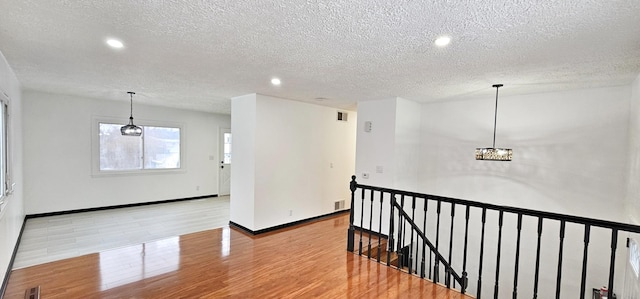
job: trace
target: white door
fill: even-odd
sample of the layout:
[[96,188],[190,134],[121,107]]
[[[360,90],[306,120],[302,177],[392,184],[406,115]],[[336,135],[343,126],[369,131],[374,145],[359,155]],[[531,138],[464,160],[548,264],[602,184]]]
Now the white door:
[[224,129],[220,129],[220,150],[219,173],[219,196],[223,196],[231,194],[230,193],[231,167],[232,150],[231,145],[232,139],[231,130],[227,128],[222,128]]

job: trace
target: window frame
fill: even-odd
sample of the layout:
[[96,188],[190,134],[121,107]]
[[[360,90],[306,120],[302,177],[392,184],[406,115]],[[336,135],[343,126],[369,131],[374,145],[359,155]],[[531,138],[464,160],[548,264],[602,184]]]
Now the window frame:
[[0,128],[1,132],[0,141],[0,159],[3,159],[0,162],[0,218],[2,218],[10,197],[14,190],[15,183],[12,180],[12,166],[11,143],[11,104],[10,97],[2,91],[0,91],[0,113],[2,113],[2,118],[0,122]]
[[630,267],[631,265],[632,270],[635,275],[635,279],[638,279],[640,276],[640,244],[633,238],[628,238],[629,242],[628,251],[628,262]]
[[[91,122],[91,135],[92,151],[91,155],[92,165],[91,176],[96,177],[121,176],[132,175],[164,174],[175,173],[182,173],[186,172],[185,153],[184,154],[186,141],[185,130],[186,126],[182,123],[162,121],[145,120],[143,119],[140,120],[136,119],[135,124],[141,127],[149,126],[152,127],[157,127],[178,128],[180,131],[180,168],[144,169],[144,159],[142,162],[142,169],[124,170],[100,170],[100,141],[99,134],[100,130],[99,123],[120,124],[124,125],[128,122],[123,122],[123,118],[108,117],[102,116],[93,116]],[[143,156],[144,154],[144,139],[143,141]]]

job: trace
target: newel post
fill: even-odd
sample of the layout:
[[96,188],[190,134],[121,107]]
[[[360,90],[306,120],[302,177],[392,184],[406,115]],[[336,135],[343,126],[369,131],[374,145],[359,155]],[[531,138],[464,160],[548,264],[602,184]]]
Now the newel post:
[[350,186],[351,194],[350,212],[349,225],[347,240],[348,240],[347,246],[347,250],[351,252],[355,251],[354,250],[354,237],[355,233],[353,224],[354,222],[354,208],[355,192],[357,188],[356,176],[354,174],[351,178]]

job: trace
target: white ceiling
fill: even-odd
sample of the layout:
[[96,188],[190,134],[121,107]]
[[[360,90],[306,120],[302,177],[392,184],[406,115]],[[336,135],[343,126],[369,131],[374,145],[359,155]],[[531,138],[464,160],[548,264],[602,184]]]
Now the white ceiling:
[[[25,88],[66,94],[128,101],[127,91],[137,91],[133,102],[230,114],[230,98],[251,93],[258,93],[346,109],[353,108],[358,101],[399,97],[424,102],[494,94],[493,83],[504,83],[501,95],[628,84],[640,73],[640,0],[565,0],[549,1],[517,0],[481,1],[297,0],[137,0],[119,1],[89,0],[1,0],[0,5],[0,48]],[[437,48],[432,42],[440,35],[450,35],[453,42],[446,48]],[[104,43],[109,36],[123,40],[125,48],[115,51]],[[283,79],[280,87],[271,86],[270,79],[275,76]]]

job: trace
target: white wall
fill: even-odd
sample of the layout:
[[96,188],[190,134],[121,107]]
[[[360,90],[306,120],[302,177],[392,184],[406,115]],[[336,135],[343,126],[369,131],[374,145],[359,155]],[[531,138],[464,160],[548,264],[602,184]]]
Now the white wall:
[[[360,126],[366,120],[374,120],[372,134],[358,130],[357,170],[359,183],[394,187],[406,184],[402,189],[411,189],[409,176],[416,173],[410,162],[418,165],[418,192],[498,204],[618,221],[626,221],[624,210],[626,191],[630,86],[623,86],[516,96],[509,96],[508,87],[501,89],[496,142],[496,146],[514,148],[514,160],[510,162],[475,161],[474,149],[492,144],[494,98],[472,98],[420,105],[421,121],[411,120],[411,106],[401,110],[402,100],[359,103]],[[579,290],[583,227],[567,225],[563,267],[563,297],[575,298]],[[552,297],[554,293],[558,250],[558,221],[549,221],[544,224],[539,298]],[[524,219],[518,294],[531,296],[537,231],[535,219]],[[594,229],[590,246],[588,287],[605,286],[610,254],[608,233]],[[504,222],[500,287],[501,296],[510,296],[513,284],[516,216],[506,215]],[[485,239],[484,296],[492,296],[495,272],[495,257],[497,249],[497,214],[488,213]],[[468,266],[470,289],[475,295],[480,237],[480,210],[472,210],[469,243],[470,260]],[[457,207],[452,265],[461,273],[464,218],[464,208]],[[450,207],[443,204],[440,246],[443,253],[448,256]],[[624,242],[625,236],[619,235],[616,265],[616,287],[620,291],[626,253]],[[382,161],[393,164],[394,179],[375,174],[375,166]],[[435,244],[435,202],[430,207],[426,232]],[[421,144],[417,157],[412,157],[414,143],[408,142],[404,153],[399,136],[403,133]],[[396,131],[375,132],[377,121]],[[365,225],[368,221],[369,197],[367,192],[364,209]],[[421,224],[423,205],[418,201],[416,217]],[[365,180],[360,176],[363,171],[372,171],[371,179]],[[419,137],[410,128],[420,122]],[[387,217],[383,217],[382,233],[387,231]],[[378,219],[374,216],[372,229],[378,231]],[[406,171],[404,182],[396,181]],[[360,208],[356,204],[356,225]],[[377,211],[377,200],[372,209]]]
[[502,163],[474,160],[475,147],[492,146],[494,98],[464,100],[423,105],[423,139],[421,189],[429,193],[478,201],[619,221],[625,221],[623,207],[626,190],[628,112],[630,91],[629,86],[614,87],[517,96],[509,96],[508,86],[501,89],[497,125],[496,147],[514,148],[514,161]]
[[[350,202],[349,182],[354,170],[356,113],[349,112],[348,122],[340,122],[336,120],[337,109],[256,94],[232,100],[232,105],[234,162],[242,159],[254,159],[253,174],[250,166],[246,165],[241,168],[234,166],[232,173],[232,192],[234,200],[238,199],[237,188],[254,188],[253,195],[248,191],[241,193],[248,198],[240,198],[240,203],[253,201],[254,209],[253,225],[243,217],[238,217],[239,211],[232,205],[231,220],[252,230],[258,230],[334,212],[334,201],[344,200],[347,208]],[[251,96],[255,97],[255,132],[251,133],[251,125],[239,129],[235,125],[235,117],[248,118],[253,112]],[[254,176],[254,185],[239,183],[237,179],[244,180]],[[243,140],[255,138],[255,142]]]
[[2,54],[0,52],[0,92],[7,94],[10,101],[10,125],[9,123],[10,131],[9,136],[11,145],[10,152],[12,156],[12,160],[11,169],[13,182],[16,184],[14,193],[7,198],[5,207],[0,213],[0,282],[4,281],[6,272],[24,219],[23,196],[24,185],[23,181],[22,148],[22,112],[21,89],[19,82]]
[[394,186],[398,189],[412,191],[418,191],[419,182],[420,164],[415,162],[420,159],[421,151],[421,106],[419,103],[397,97],[396,104],[395,145]]
[[[421,104],[400,98],[382,100],[359,102],[358,107],[358,114],[359,118],[356,142],[356,175],[358,184],[383,187],[411,191],[418,191],[420,165],[419,161],[421,142],[420,137],[421,127]],[[375,194],[373,204],[371,198],[371,192],[366,192],[364,205],[361,200],[354,207],[354,226],[368,228],[369,215],[379,215],[381,210],[383,215],[381,224],[376,216],[373,225],[370,229],[386,234],[389,230],[389,198],[385,196],[381,207],[379,194]],[[369,120],[372,124],[371,132],[365,132],[364,127]],[[358,199],[363,196],[359,191],[355,195]],[[369,174],[369,178],[365,178],[364,173]]]
[[628,185],[626,200],[626,206],[627,216],[633,224],[640,225],[640,134],[640,74],[631,85],[632,90],[630,104],[629,130],[628,134],[629,142]]
[[251,229],[255,228],[254,221],[255,206],[254,202],[255,196],[255,183],[256,135],[256,93],[243,96],[232,98],[232,152],[231,191],[233,198],[230,202],[230,220]]
[[[359,102],[358,107],[358,116],[359,114],[356,154],[356,170],[358,183],[362,184],[409,190],[417,190],[419,169],[420,164],[415,162],[419,159],[420,145],[421,104],[401,98],[383,100]],[[364,124],[369,121],[372,123],[372,129],[369,133],[364,131]],[[364,178],[363,173],[369,174],[369,178]]]
[[[514,159],[510,162],[478,161],[474,160],[474,148],[492,145],[494,98],[462,100],[423,105],[421,188],[426,193],[510,206],[617,221],[625,221],[623,205],[626,191],[628,109],[630,92],[629,86],[615,87],[515,96],[509,96],[508,87],[501,89],[498,111],[496,146],[514,149]],[[582,256],[582,227],[568,224],[564,248],[562,297],[578,297]],[[557,221],[546,221],[543,234],[540,285],[539,296],[544,298],[554,296],[557,261],[559,225]],[[588,288],[607,284],[609,248],[609,236],[605,232],[593,229],[590,246]],[[523,221],[519,293],[531,294],[535,259],[536,219],[526,217]],[[500,288],[502,294],[510,294],[513,285],[515,246],[515,215],[506,215],[504,223]],[[492,295],[497,237],[497,215],[489,214],[485,241],[484,296]],[[463,211],[458,209],[454,245],[454,257],[460,257],[463,232]],[[479,211],[475,211],[469,252],[479,252]],[[620,236],[617,265],[618,273],[623,273],[625,252],[624,237]],[[472,260],[469,266],[470,272],[477,279],[477,260]],[[444,227],[449,225],[449,207],[443,209]],[[616,275],[616,285],[619,292],[622,275]],[[453,264],[461,268],[460,260],[454,259]],[[448,244],[448,228],[444,240]],[[475,280],[470,287],[475,291]],[[431,231],[434,236],[433,222]]]
[[[393,188],[394,186],[395,145],[396,99],[385,99],[387,100],[370,101],[366,101],[358,103],[358,117],[356,151],[356,163],[355,169],[358,183],[369,185]],[[372,128],[370,132],[364,132],[364,122],[372,122]],[[377,172],[377,166],[382,167],[383,173]],[[368,179],[364,177],[365,173],[369,175]]]
[[[640,76],[639,74],[631,84],[631,91],[629,125],[628,138],[629,142],[628,155],[629,159],[628,166],[627,191],[625,206],[626,216],[629,222],[636,225],[640,225],[640,135],[640,97]],[[627,269],[625,274],[624,295],[629,298],[636,298],[640,292],[640,279],[635,274],[629,262],[625,263]],[[629,237],[634,240],[630,243],[636,243],[640,240],[640,236],[636,235],[630,235]],[[624,259],[628,262],[628,257]]]
[[136,124],[143,124],[147,121],[166,122],[183,126],[183,154],[181,165],[184,171],[169,173],[103,176],[92,176],[92,135],[96,135],[94,117],[111,117],[120,119],[123,124],[128,121],[129,102],[118,102],[31,91],[25,91],[23,97],[24,103],[25,202],[26,214],[32,214],[100,207],[218,194],[218,137],[219,127],[230,127],[230,115],[224,115],[141,105],[134,104],[134,115]]

